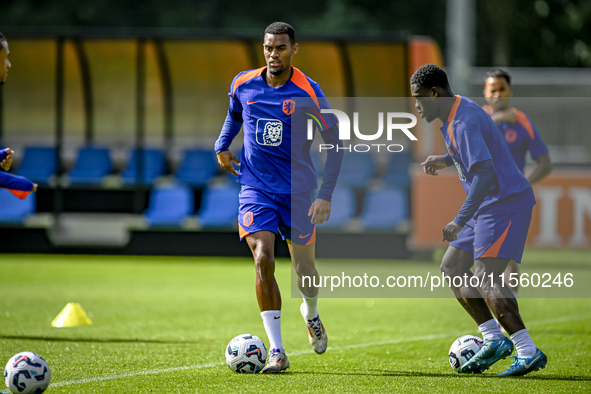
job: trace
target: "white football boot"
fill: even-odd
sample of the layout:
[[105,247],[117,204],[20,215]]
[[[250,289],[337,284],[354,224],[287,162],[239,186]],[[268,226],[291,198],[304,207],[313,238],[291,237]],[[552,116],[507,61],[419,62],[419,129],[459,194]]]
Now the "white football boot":
[[305,316],[303,309],[306,304],[302,303],[300,309],[302,315],[306,324],[309,336],[309,342],[313,349],[317,354],[321,354],[325,352],[327,348],[327,344],[328,340],[326,331],[319,317],[318,316],[311,320],[308,320]]
[[277,374],[289,368],[290,364],[286,354],[277,349],[272,349],[269,354],[268,362],[261,372],[264,374],[273,374],[271,373]]

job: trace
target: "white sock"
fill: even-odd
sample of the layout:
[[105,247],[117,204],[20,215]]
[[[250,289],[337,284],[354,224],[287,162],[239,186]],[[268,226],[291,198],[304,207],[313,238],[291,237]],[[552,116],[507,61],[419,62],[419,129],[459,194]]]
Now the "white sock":
[[317,306],[318,300],[318,294],[314,297],[309,297],[301,293],[304,301],[304,305],[302,309],[304,316],[307,320],[311,320],[315,318],[319,315],[318,312]]
[[267,334],[268,338],[270,342],[269,347],[269,352],[273,349],[278,349],[280,352],[285,353],[282,343],[281,334],[281,310],[271,310],[269,311],[264,311],[260,313],[263,320],[265,330]]
[[516,332],[510,336],[514,343],[516,351],[518,356],[523,357],[531,357],[535,354],[537,349],[526,328]]
[[484,339],[491,340],[499,340],[505,338],[499,327],[495,319],[491,319],[485,322],[478,326],[479,329],[482,334]]

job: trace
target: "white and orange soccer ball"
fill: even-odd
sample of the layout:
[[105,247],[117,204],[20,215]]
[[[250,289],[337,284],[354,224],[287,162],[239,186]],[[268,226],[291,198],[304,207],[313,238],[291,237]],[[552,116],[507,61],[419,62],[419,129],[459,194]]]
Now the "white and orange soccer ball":
[[45,360],[40,356],[31,352],[22,352],[12,356],[6,365],[4,373],[5,382],[11,393],[20,394],[39,394],[44,392],[49,385],[51,376],[50,368]]
[[239,373],[256,373],[262,370],[266,364],[267,356],[267,350],[262,340],[256,336],[249,334],[243,334],[237,336],[230,341],[226,349],[225,355],[227,364],[232,371]]

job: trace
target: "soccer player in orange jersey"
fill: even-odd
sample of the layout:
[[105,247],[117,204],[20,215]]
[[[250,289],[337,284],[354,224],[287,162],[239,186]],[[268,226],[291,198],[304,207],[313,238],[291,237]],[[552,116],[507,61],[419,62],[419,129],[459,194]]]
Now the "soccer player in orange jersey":
[[[296,113],[302,114],[309,110],[322,119],[320,133],[324,141],[335,145],[339,143],[335,117],[320,114],[321,109],[330,107],[319,85],[292,65],[292,59],[298,50],[293,27],[283,22],[275,22],[265,29],[263,49],[267,65],[258,69],[240,72],[234,79],[231,85],[229,110],[215,147],[219,164],[226,171],[237,176],[237,181],[241,184],[239,218],[240,238],[246,240],[254,256],[256,275],[256,293],[265,329],[270,342],[269,358],[262,373],[279,373],[290,366],[281,338],[281,295],[274,275],[275,267],[274,245],[276,234],[287,241],[303,300],[300,311],[307,325],[310,343],[316,353],[324,353],[327,347],[327,335],[318,312],[318,287],[303,287],[302,276],[317,277],[315,258],[316,224],[322,224],[330,218],[332,195],[342,162],[343,152],[332,151],[328,153],[322,185],[315,200],[312,191],[318,187],[316,175],[310,154],[312,140],[307,140],[305,127],[293,120]],[[242,127],[244,139],[240,162],[228,148]],[[296,102],[291,98],[306,98]]]

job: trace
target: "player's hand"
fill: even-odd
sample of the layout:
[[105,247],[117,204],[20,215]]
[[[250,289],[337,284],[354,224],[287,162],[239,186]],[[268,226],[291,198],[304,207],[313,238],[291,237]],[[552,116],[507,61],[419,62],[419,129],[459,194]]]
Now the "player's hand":
[[38,185],[34,183],[33,185],[33,189],[32,187],[31,192],[36,192],[37,190]]
[[238,166],[240,166],[240,163],[233,153],[229,151],[222,151],[217,154],[217,159],[220,166],[226,171],[236,176],[239,175],[232,163],[234,163]]
[[463,228],[453,221],[449,223],[443,228],[443,233],[442,242],[447,241],[451,242],[457,239],[457,233]]
[[514,123],[517,121],[517,114],[512,110],[514,109],[508,109],[504,110],[495,112],[491,115],[491,118],[496,124],[501,122]]
[[8,172],[12,164],[13,160],[12,158],[14,153],[10,148],[5,148],[6,156],[2,161],[0,164],[0,167],[4,170]]
[[421,165],[423,168],[425,174],[437,176],[438,175],[437,171],[448,167],[444,155],[430,155]]
[[311,223],[320,225],[328,221],[330,217],[331,207],[331,202],[321,199],[316,199],[311,206],[308,213],[308,216],[311,216]]

